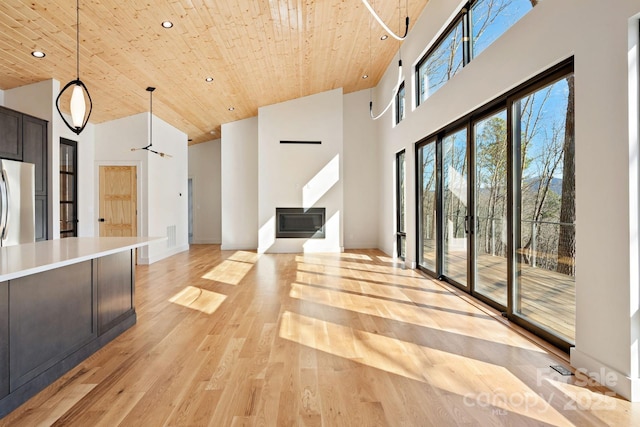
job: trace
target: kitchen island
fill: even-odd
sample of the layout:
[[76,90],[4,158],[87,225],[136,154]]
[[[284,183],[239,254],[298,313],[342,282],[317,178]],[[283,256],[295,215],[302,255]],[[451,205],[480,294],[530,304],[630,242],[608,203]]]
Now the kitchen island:
[[70,238],[44,241],[0,248],[0,417],[5,415],[136,323],[134,292],[135,288],[135,249],[164,239],[144,237],[109,237],[105,238]]

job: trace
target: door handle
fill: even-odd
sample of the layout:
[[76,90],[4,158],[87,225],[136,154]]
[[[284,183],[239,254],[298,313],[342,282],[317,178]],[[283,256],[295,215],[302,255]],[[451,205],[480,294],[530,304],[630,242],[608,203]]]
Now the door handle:
[[2,197],[1,206],[2,210],[1,214],[0,223],[0,239],[4,240],[7,236],[8,231],[9,213],[9,191],[8,182],[6,177],[6,173],[3,168],[0,172],[1,199]]
[[98,222],[105,222],[105,219],[104,218],[100,218],[99,217]]
[[464,218],[464,222],[465,234],[468,234],[469,232],[469,217],[467,214]]

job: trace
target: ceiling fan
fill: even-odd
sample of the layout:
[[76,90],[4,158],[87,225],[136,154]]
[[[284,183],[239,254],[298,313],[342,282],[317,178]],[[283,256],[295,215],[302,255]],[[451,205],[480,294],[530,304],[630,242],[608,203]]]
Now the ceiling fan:
[[152,136],[152,127],[153,129],[152,122],[153,118],[152,109],[152,94],[156,87],[147,87],[146,89],[150,94],[150,121],[149,140],[149,144],[146,146],[138,148],[131,148],[131,151],[145,150],[156,154],[162,157],[172,157],[171,155],[161,152],[155,150],[151,148],[153,143]]

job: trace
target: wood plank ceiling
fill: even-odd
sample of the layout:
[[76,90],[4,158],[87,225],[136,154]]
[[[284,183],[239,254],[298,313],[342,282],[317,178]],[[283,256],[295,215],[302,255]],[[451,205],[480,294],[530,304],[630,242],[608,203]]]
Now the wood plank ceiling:
[[[99,123],[147,111],[149,107],[148,85],[156,87],[153,97],[154,114],[187,134],[192,144],[219,138],[221,124],[257,115],[259,107],[342,87],[346,94],[376,85],[401,44],[390,37],[381,42],[384,32],[359,0],[80,0],[80,76],[90,90],[94,107],[90,122]],[[0,5],[0,89],[5,90],[53,78],[63,85],[76,77],[76,0],[1,0]],[[402,34],[407,8],[413,26],[428,0],[371,0],[372,4],[392,30]],[[46,58],[36,59],[30,53],[35,50],[46,52]],[[166,20],[173,21],[173,29],[164,29],[160,24]],[[212,82],[204,81],[210,75]]]

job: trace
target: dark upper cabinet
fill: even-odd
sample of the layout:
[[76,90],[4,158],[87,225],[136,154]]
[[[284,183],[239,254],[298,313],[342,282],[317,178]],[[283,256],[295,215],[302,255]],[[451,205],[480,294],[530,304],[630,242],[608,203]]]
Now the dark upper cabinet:
[[16,160],[22,160],[23,154],[22,125],[22,119],[23,115],[15,111],[0,107],[0,158],[4,158]]
[[30,116],[24,116],[22,124],[23,142],[23,161],[35,164],[35,196],[42,196],[47,194],[47,122]]

